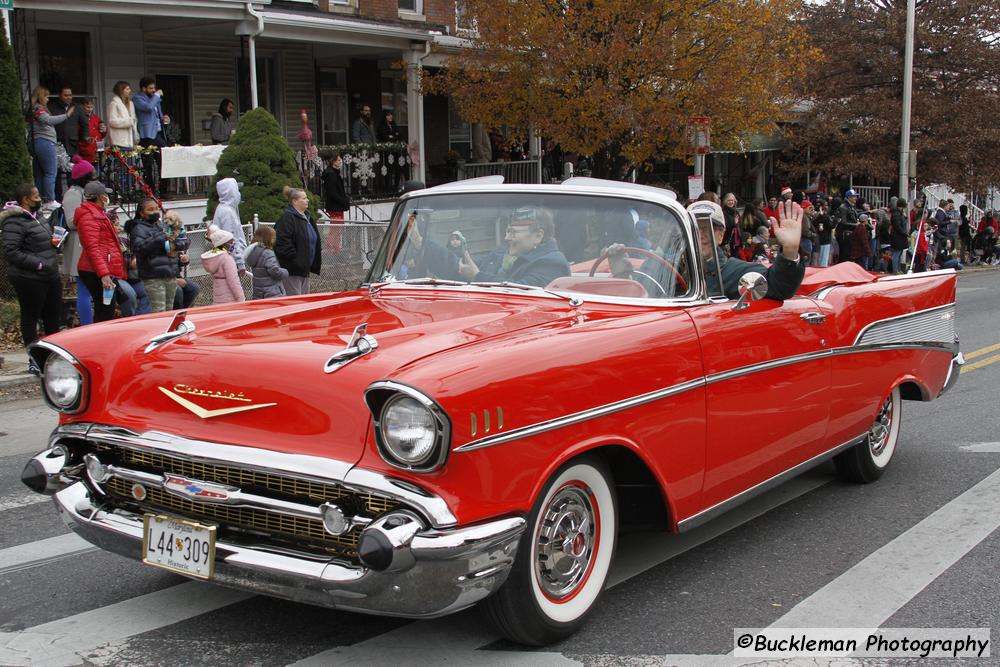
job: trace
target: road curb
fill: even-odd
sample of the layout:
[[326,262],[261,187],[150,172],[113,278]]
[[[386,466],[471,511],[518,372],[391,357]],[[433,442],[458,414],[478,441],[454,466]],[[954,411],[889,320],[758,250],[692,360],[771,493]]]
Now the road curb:
[[31,374],[26,373],[23,374],[0,376],[0,389],[4,389],[9,388],[26,385],[38,382],[38,378]]

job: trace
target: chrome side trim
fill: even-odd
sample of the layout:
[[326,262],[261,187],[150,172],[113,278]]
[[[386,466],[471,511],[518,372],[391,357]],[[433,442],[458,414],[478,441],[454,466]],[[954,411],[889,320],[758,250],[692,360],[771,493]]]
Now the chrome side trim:
[[933,276],[953,275],[957,273],[954,269],[940,269],[938,270],[921,272],[919,273],[910,273],[898,275],[888,275],[880,277],[875,282],[881,282],[901,280],[906,280],[922,278]]
[[818,290],[811,294],[807,295],[810,298],[817,300],[825,300],[826,297],[830,292],[839,287],[843,287],[843,285],[838,283],[824,287]]
[[515,429],[502,434],[477,439],[453,449],[454,452],[466,452],[507,443],[522,438],[536,435],[596,418],[665,398],[693,389],[736,378],[785,366],[838,356],[861,353],[900,350],[925,350],[958,353],[957,343],[921,342],[917,343],[889,343],[848,346],[823,350],[772,360],[713,374],[619,401],[598,406],[562,417]]
[[751,487],[694,515],[678,522],[678,532],[685,532],[697,527],[725,512],[747,501],[825,461],[856,444],[864,438],[866,434],[862,434],[832,448]]
[[82,424],[68,424],[57,427],[49,441],[54,444],[61,438],[82,438],[142,451],[154,450],[161,454],[198,462],[220,465],[228,465],[275,474],[282,474],[308,481],[339,484],[353,491],[364,493],[374,493],[391,497],[418,510],[433,527],[442,528],[457,525],[457,520],[443,499],[419,488],[416,484],[394,479],[376,472],[352,467],[351,463],[330,458],[299,454],[289,454],[256,448],[228,445],[190,439],[154,431],[138,434],[123,428],[99,424],[88,424],[85,434],[81,434]]
[[951,363],[942,389],[938,396],[942,395],[951,389],[957,381],[961,371],[961,367],[966,363],[962,353],[956,351]]
[[642,405],[700,387],[706,383],[703,377],[630,398],[596,407],[569,415],[513,430],[506,433],[478,439],[454,449],[455,452],[466,452],[501,444],[514,440],[535,435]]
[[946,305],[905,314],[875,321],[862,328],[854,341],[854,345],[890,344],[912,342],[929,342],[950,343],[955,340],[955,302]]

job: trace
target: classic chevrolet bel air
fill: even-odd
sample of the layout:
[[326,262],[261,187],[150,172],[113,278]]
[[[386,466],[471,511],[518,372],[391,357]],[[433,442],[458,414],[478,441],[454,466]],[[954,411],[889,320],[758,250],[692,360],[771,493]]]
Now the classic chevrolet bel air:
[[[90,542],[154,567],[236,588],[344,610],[418,618],[440,616],[480,603],[503,634],[518,642],[540,645],[564,638],[582,625],[607,583],[620,528],[631,523],[673,532],[687,531],[797,473],[832,458],[841,477],[864,484],[883,475],[898,444],[903,400],[934,400],[956,380],[961,361],[955,327],[956,275],[951,271],[880,277],[851,264],[808,270],[794,298],[764,299],[765,276],[745,276],[738,301],[712,288],[711,220],[690,214],[665,190],[582,178],[551,186],[505,185],[496,176],[409,193],[400,200],[365,281],[358,290],[250,302],[132,318],[60,332],[33,346],[47,403],[61,415],[47,448],[28,463],[22,478],[31,489],[51,495],[66,524]],[[629,278],[611,274],[602,250],[615,242],[633,249]]]

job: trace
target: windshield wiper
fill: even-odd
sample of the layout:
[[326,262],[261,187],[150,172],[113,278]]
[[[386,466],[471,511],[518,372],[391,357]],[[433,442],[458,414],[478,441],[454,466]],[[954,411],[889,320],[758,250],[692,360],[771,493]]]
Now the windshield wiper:
[[534,291],[540,291],[555,296],[559,298],[568,300],[570,306],[576,307],[584,303],[582,299],[578,297],[568,297],[543,287],[518,283],[503,281],[505,282],[470,282],[469,285],[483,287],[496,287],[527,290]]
[[468,282],[425,277],[426,278],[417,278],[405,280],[393,280],[372,284],[369,288],[369,294],[374,295],[384,287],[388,285],[431,285],[454,286],[461,286],[468,285]]

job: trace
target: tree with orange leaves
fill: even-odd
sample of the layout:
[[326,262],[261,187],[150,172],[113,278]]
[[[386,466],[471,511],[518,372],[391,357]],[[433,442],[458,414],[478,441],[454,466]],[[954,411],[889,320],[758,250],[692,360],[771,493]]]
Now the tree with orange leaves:
[[796,16],[802,5],[796,0],[464,0],[463,14],[477,27],[469,48],[449,59],[448,68],[424,79],[424,90],[451,95],[464,119],[490,126],[532,127],[567,150],[592,157],[595,175],[615,178],[627,164],[639,165],[656,158],[684,157],[686,119],[697,114],[711,117],[713,142],[716,146],[734,145],[753,134],[773,131],[775,122],[795,98],[808,63],[816,57]]

